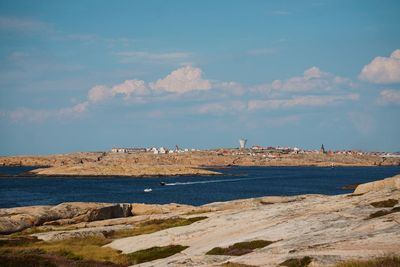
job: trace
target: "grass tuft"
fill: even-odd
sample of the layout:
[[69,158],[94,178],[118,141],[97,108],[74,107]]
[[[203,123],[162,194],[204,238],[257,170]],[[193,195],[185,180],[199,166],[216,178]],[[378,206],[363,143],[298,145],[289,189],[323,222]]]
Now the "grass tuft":
[[400,267],[400,257],[398,256],[388,256],[384,257],[381,257],[369,260],[362,261],[360,260],[355,260],[343,262],[336,265],[336,267]]
[[312,258],[308,256],[306,256],[302,258],[292,258],[285,261],[279,264],[280,266],[295,267],[304,267],[308,266],[311,262],[312,260]]
[[[103,265],[109,262],[116,264],[125,266],[131,264],[130,257],[116,250],[103,246],[111,241],[115,238],[145,234],[156,232],[164,229],[188,225],[207,218],[204,215],[200,217],[186,218],[173,218],[147,221],[139,224],[134,228],[126,230],[116,231],[107,237],[97,237],[75,238],[49,242],[41,241],[36,238],[28,236],[10,236],[5,239],[0,239],[0,255],[6,256],[9,261],[15,260],[17,262],[31,255],[52,255],[55,257],[63,258],[65,260],[75,262],[76,264],[91,261],[96,262]],[[48,262],[46,259],[42,262]],[[36,231],[36,229],[31,230]]]
[[158,247],[158,246],[147,249],[137,251],[132,253],[126,254],[127,258],[128,257],[131,264],[137,264],[154,260],[168,257],[180,252],[189,247],[185,246],[177,245],[168,245],[170,246]]
[[186,213],[183,215],[194,215],[208,213],[213,211],[210,209],[207,210],[193,210]]
[[85,260],[103,262],[112,262],[117,264],[126,265],[128,264],[128,259],[118,251],[110,248],[101,247],[111,241],[107,239],[96,237],[88,237],[86,238],[74,238],[65,240],[50,242],[40,241],[36,240],[32,241],[26,241],[23,243],[13,243],[5,244],[0,247],[0,255],[8,255],[11,260],[13,256],[35,254],[40,254],[38,253],[31,253],[35,250],[43,254],[54,254],[70,260],[79,261]]
[[200,217],[186,218],[178,218],[180,217],[175,218],[161,219],[150,220],[139,224],[135,227],[131,229],[127,229],[119,230],[114,232],[107,237],[112,238],[120,238],[139,235],[153,233],[162,230],[175,227],[185,226],[201,220],[209,218],[205,216],[198,216]]
[[27,255],[23,256],[19,255],[0,255],[0,266],[15,267],[22,267],[20,266],[27,267],[57,267],[57,265],[49,260],[42,257],[38,255]]
[[246,254],[253,252],[254,249],[262,248],[269,245],[273,243],[273,241],[259,240],[255,240],[253,241],[236,243],[226,248],[216,247],[212,249],[205,254],[210,255],[225,255],[238,256]]
[[398,205],[398,200],[394,199],[389,199],[387,200],[379,201],[371,203],[369,204],[376,208],[387,208],[394,207],[397,203]]

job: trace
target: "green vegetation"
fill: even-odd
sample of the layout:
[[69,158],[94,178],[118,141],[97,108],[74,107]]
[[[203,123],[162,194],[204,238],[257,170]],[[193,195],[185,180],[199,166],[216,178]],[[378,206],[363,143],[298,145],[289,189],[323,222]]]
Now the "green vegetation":
[[381,257],[369,260],[363,261],[358,260],[350,261],[346,261],[335,266],[338,267],[400,267],[400,257],[398,256],[388,256],[384,257]]
[[50,260],[43,257],[39,255],[0,255],[0,260],[1,266],[14,267],[22,267],[20,266],[29,267],[56,267],[57,265]]
[[212,249],[205,254],[210,255],[225,255],[238,256],[246,254],[253,252],[254,249],[262,248],[269,245],[273,243],[272,241],[260,240],[255,240],[253,241],[236,243],[226,248],[216,247]]
[[126,265],[129,263],[125,255],[120,254],[120,252],[110,248],[101,247],[111,241],[111,240],[104,238],[86,237],[88,238],[76,238],[52,242],[48,242],[35,240],[22,239],[17,242],[13,241],[7,244],[5,242],[0,248],[0,255],[5,254],[9,256],[28,254],[33,251],[60,256],[66,259],[78,261],[87,260],[102,262],[112,262],[117,264]]
[[[47,242],[38,240],[35,237],[27,236],[33,233],[42,232],[42,229],[32,228],[16,235],[10,235],[5,239],[0,239],[0,254],[7,263],[5,266],[31,266],[20,262],[32,260],[36,265],[32,266],[53,266],[54,258],[61,262],[68,261],[76,262],[75,266],[79,263],[86,263],[81,266],[108,266],[112,263],[121,266],[126,266],[133,263],[133,260],[137,261],[136,257],[123,254],[118,251],[110,248],[102,247],[106,244],[117,238],[151,233],[170,228],[188,225],[198,221],[208,218],[202,215],[201,217],[185,218],[173,218],[152,220],[141,223],[131,229],[115,231],[105,238],[99,237],[73,238],[59,241]],[[181,246],[174,246],[167,250],[153,254],[159,257],[163,255],[167,255]],[[40,257],[33,257],[40,254]],[[14,261],[16,265],[12,265]]]
[[369,219],[375,218],[387,215],[392,213],[399,212],[400,212],[400,207],[397,207],[393,208],[389,210],[380,210],[369,215]]
[[126,254],[129,259],[130,263],[135,264],[137,264],[154,260],[168,257],[180,252],[189,247],[185,246],[177,245],[168,245],[170,246],[158,247],[153,247],[148,249],[140,250],[132,253]]
[[376,208],[387,208],[394,207],[397,203],[398,205],[398,200],[394,199],[387,199],[389,200],[385,200],[371,203],[369,204]]
[[308,266],[311,262],[312,260],[312,258],[308,256],[306,256],[302,258],[292,258],[285,261],[279,264],[280,266],[295,267],[304,267]]
[[118,238],[133,236],[152,233],[166,229],[176,227],[185,226],[201,220],[209,218],[205,216],[199,216],[201,217],[196,217],[185,219],[187,218],[179,218],[157,219],[144,222],[131,229],[127,229],[121,230],[116,231],[109,236],[108,237],[113,239]]
[[194,215],[208,213],[213,211],[210,209],[207,210],[193,210],[186,213],[183,215]]

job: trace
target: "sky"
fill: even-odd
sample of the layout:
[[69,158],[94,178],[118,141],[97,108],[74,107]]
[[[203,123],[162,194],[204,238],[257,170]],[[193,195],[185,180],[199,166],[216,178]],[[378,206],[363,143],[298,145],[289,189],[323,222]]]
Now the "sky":
[[207,149],[225,147],[239,147],[238,138],[248,138],[248,145],[279,146],[295,146],[306,149],[318,149],[323,143],[327,150],[356,149],[371,151],[400,151],[400,2],[396,0],[374,1],[365,0],[253,1],[238,0],[168,1],[101,1],[48,1],[0,0],[0,155],[67,153],[77,151],[102,151],[117,147],[175,147]]

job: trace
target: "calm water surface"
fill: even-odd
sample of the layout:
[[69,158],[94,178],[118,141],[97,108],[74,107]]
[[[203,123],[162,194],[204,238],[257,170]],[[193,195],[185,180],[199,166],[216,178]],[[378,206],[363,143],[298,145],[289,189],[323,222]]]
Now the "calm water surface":
[[[0,167],[0,173],[4,174],[0,179],[0,208],[22,206],[56,204],[63,202],[80,201],[131,203],[138,202],[163,204],[172,202],[185,204],[198,205],[212,202],[271,195],[325,194],[330,195],[348,193],[353,191],[340,189],[344,185],[374,181],[400,173],[400,166],[391,167],[341,167],[331,168],[309,167],[236,167],[219,170],[226,175],[220,176],[197,176],[154,178],[132,178],[110,177],[84,178],[85,177],[63,178],[12,177],[13,175],[30,170],[25,167]],[[152,188],[152,192],[148,193],[142,192],[146,188]],[[165,182],[166,186],[161,186],[159,182]]]

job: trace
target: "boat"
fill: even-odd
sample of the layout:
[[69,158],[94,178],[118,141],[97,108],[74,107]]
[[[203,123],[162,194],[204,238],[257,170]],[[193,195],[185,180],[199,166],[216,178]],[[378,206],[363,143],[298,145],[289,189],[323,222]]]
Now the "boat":
[[162,186],[165,186],[167,184],[164,182],[160,182],[161,187]]
[[148,188],[144,189],[144,192],[152,192],[152,189],[151,188]]

